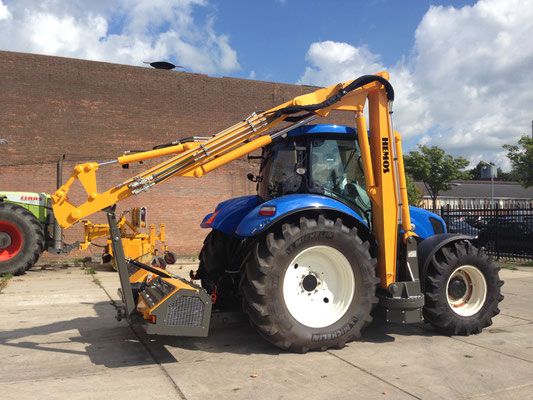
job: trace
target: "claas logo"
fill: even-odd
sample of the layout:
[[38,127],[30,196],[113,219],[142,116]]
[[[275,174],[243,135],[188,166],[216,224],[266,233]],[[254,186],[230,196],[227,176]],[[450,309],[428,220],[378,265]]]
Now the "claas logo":
[[20,201],[42,201],[42,199],[40,197],[36,196],[21,196],[20,199]]

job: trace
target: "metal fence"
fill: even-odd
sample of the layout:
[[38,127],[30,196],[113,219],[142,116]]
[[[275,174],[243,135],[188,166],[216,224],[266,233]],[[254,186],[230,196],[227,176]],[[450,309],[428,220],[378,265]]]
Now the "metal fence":
[[495,208],[458,208],[446,206],[434,211],[443,218],[450,233],[462,233],[476,237],[475,241],[476,245],[485,247],[488,253],[497,259],[524,259],[533,260],[533,208],[500,208],[496,203]]

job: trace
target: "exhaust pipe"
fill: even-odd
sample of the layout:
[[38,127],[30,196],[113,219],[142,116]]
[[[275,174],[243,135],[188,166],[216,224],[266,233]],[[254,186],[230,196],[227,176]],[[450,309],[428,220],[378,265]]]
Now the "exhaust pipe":
[[[63,251],[62,228],[54,217],[54,228],[53,232],[54,238],[54,247],[57,254],[59,254]],[[57,164],[57,190],[62,186],[62,163],[65,158],[65,154],[61,154],[63,155],[58,159]]]

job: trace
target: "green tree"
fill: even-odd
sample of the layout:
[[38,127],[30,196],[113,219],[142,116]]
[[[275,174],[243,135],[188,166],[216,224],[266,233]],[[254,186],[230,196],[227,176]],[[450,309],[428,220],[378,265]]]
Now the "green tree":
[[518,145],[506,145],[502,146],[508,151],[507,157],[510,159],[513,166],[513,170],[511,176],[516,179],[525,187],[533,186],[533,138],[526,136],[522,136],[518,142]]
[[468,178],[474,180],[480,180],[481,178],[481,172],[484,166],[485,168],[486,164],[484,161],[480,161],[474,168],[470,169],[467,171],[469,176]]
[[508,181],[512,181],[513,180],[512,176],[512,172],[504,172],[499,166],[497,169],[497,176],[498,180]]
[[406,185],[409,205],[417,207],[419,207],[422,200],[422,192],[420,188],[416,185],[414,183],[412,178],[407,174],[406,175]]
[[[484,167],[486,167],[486,162],[482,161],[480,161],[474,168],[467,170],[469,177],[466,179],[478,180],[482,179],[481,178],[481,172]],[[507,181],[511,180],[511,173],[504,172],[499,166],[497,169],[496,177],[497,175],[498,180],[503,181]],[[489,164],[493,165],[495,164],[491,163]]]
[[404,157],[405,171],[414,179],[422,182],[432,199],[433,209],[436,209],[436,200],[440,192],[451,189],[451,181],[457,179],[468,179],[468,173],[461,170],[468,166],[469,161],[461,157],[455,158],[453,156],[446,154],[444,150],[436,146],[429,147],[422,145],[418,145],[420,151],[412,151]]

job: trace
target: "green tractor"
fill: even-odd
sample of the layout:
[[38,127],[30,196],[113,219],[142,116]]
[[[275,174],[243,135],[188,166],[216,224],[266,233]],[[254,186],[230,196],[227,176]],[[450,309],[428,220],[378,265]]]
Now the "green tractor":
[[[45,193],[27,192],[0,191],[0,275],[11,274],[18,275],[23,274],[34,265],[45,250],[53,254],[65,254],[78,246],[79,242],[69,245],[62,242],[62,229],[54,217],[50,195]],[[57,162],[57,186],[60,187],[62,182],[62,163],[64,159],[63,154]]]
[[44,193],[0,191],[0,275],[9,274],[20,275],[33,266],[45,250],[55,254],[67,253],[79,244],[65,245],[62,240],[62,228],[57,224],[52,211],[50,195]]

